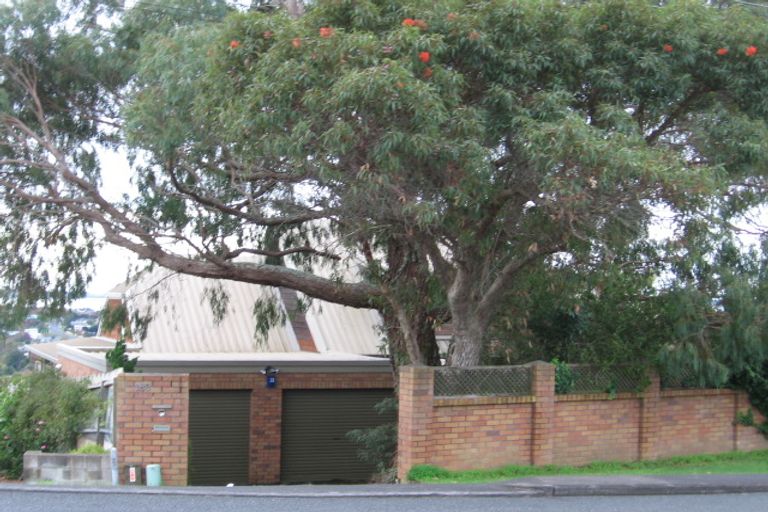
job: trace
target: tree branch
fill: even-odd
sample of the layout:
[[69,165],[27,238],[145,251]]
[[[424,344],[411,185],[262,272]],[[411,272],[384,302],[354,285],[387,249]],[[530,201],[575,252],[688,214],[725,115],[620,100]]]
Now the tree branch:
[[701,87],[695,89],[690,92],[664,120],[661,124],[648,135],[645,138],[646,143],[650,145],[654,144],[658,139],[662,135],[677,121],[680,116],[686,112],[693,102],[705,93],[708,89]]

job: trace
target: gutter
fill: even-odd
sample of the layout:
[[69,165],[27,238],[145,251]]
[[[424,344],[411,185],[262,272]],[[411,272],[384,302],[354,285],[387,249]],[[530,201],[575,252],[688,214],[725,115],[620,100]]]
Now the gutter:
[[165,361],[151,360],[143,360],[139,358],[136,369],[154,373],[260,373],[264,367],[269,366],[279,368],[282,373],[391,373],[391,366],[388,359],[373,359],[369,361],[295,361],[276,359],[268,359],[248,361],[225,360],[221,361],[169,360]]

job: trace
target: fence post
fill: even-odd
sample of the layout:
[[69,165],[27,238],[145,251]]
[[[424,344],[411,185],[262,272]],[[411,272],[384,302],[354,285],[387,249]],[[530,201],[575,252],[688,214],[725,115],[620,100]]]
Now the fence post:
[[429,439],[429,425],[431,421],[434,390],[434,368],[419,366],[406,366],[400,368],[398,395],[399,403],[398,433],[397,476],[401,482],[406,482],[408,472],[414,465],[428,463]]
[[531,456],[531,464],[535,466],[553,464],[553,427],[555,403],[555,369],[554,365],[540,361],[531,363],[532,375],[532,393],[534,397],[532,425]]
[[657,455],[656,450],[656,445],[659,434],[660,425],[659,418],[660,396],[660,379],[659,374],[655,371],[650,371],[648,375],[650,382],[648,387],[644,392],[640,404],[640,423],[639,460],[655,460]]

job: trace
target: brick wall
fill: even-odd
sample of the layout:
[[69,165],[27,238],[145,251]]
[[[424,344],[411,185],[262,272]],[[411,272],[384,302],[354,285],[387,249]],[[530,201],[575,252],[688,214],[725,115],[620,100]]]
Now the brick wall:
[[[251,390],[250,483],[267,484],[280,482],[282,395],[284,389],[346,389],[393,388],[393,379],[391,373],[280,373],[278,388],[265,388],[264,376],[257,374],[171,374],[165,375],[123,374],[116,381],[116,419],[117,441],[121,478],[125,479],[123,467],[127,464],[161,464],[164,482],[168,485],[186,485],[188,462],[188,409],[190,390]],[[153,405],[172,405],[162,418]],[[157,432],[159,425],[161,429],[170,428],[169,432]]]
[[601,460],[648,460],[675,455],[761,449],[768,448],[768,441],[753,428],[733,424],[736,412],[748,410],[749,405],[745,393],[728,390],[660,390],[658,375],[651,376],[651,385],[642,393],[571,395],[554,395],[554,366],[536,362],[532,366],[532,395],[527,397],[433,397],[434,369],[427,367],[406,367],[401,369],[399,389],[400,408],[398,450],[398,477],[404,481],[410,468],[418,464],[432,464],[452,470],[491,468],[512,464],[581,464]]
[[101,374],[102,372],[96,369],[61,356],[60,355],[58,361],[61,366],[60,371],[65,376],[73,378],[89,376]]
[[554,441],[553,446],[553,461],[558,464],[581,465],[597,460],[636,460],[639,456],[640,400],[630,397],[624,397],[613,400],[596,400],[586,395],[576,395],[558,398],[552,420]]
[[675,390],[662,392],[659,410],[659,427],[658,450],[667,456],[684,455],[694,453],[716,453],[737,449],[734,422],[736,412],[734,403],[738,395],[730,390]]
[[[764,436],[753,427],[749,426],[735,425],[736,431],[736,449],[740,451],[745,451],[763,449],[767,446]],[[744,394],[738,394],[735,398],[735,411],[746,412],[750,407],[748,397]],[[763,415],[753,408],[753,412],[756,424],[762,423],[765,419]]]
[[190,390],[251,390],[251,394],[250,481],[255,484],[272,484],[280,482],[281,444],[282,392],[288,389],[348,389],[393,388],[393,379],[391,373],[280,373],[279,384],[276,388],[266,388],[264,376],[259,374],[190,374]]
[[[148,464],[160,464],[162,468],[162,476],[165,485],[187,485],[188,451],[188,430],[189,374],[160,375],[144,374],[121,374],[115,381],[115,427],[121,483],[126,483],[127,476],[124,469],[124,465],[135,464],[144,467]],[[170,406],[161,417],[156,407],[161,405]]]

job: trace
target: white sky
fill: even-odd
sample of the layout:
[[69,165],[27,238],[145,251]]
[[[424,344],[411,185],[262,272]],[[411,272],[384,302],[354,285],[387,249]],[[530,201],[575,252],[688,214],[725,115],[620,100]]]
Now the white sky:
[[[87,289],[87,297],[73,302],[71,306],[75,308],[87,308],[98,310],[103,307],[107,293],[119,284],[125,281],[131,264],[136,262],[137,258],[127,250],[109,244],[105,244],[98,252],[94,262],[95,270],[93,280]],[[125,193],[131,194],[135,189],[131,183],[131,171],[125,153],[100,151],[100,157],[103,163],[102,192],[106,199],[113,201],[119,201]]]

